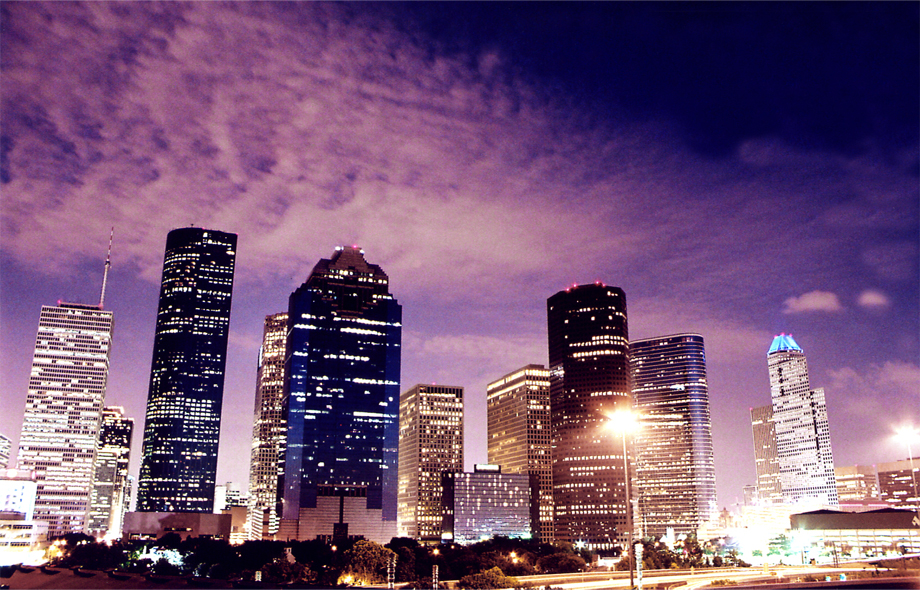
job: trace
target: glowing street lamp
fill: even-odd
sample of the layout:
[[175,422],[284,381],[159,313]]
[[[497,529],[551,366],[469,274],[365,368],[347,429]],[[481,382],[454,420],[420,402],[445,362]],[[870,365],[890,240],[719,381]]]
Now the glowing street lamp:
[[629,470],[627,454],[626,435],[639,429],[640,425],[637,414],[627,410],[619,410],[609,415],[606,427],[620,433],[622,438],[624,469],[626,497],[625,496],[627,522],[628,542],[627,558],[629,566],[630,580],[630,586],[632,589],[634,582],[632,557],[633,553],[633,533],[632,510],[630,495]]
[[920,437],[920,433],[914,427],[904,427],[897,431],[899,438],[903,440],[907,446],[913,489],[913,494],[917,508],[918,515],[920,515],[920,496],[918,496],[917,485],[913,459],[913,455],[911,447],[911,442],[919,437]]

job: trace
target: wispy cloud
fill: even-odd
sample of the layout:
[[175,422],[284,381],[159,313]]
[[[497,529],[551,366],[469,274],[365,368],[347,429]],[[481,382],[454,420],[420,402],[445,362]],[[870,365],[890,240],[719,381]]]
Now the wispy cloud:
[[838,312],[844,309],[837,295],[831,292],[816,290],[804,294],[800,296],[792,297],[785,300],[784,305],[783,313],[788,314],[794,314],[806,312]]

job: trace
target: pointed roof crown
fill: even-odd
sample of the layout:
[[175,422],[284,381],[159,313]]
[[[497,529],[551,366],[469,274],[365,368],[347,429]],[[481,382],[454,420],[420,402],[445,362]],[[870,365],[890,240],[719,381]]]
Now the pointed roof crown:
[[778,352],[793,351],[802,352],[802,350],[794,340],[791,334],[787,335],[783,333],[774,337],[768,353],[768,355]]

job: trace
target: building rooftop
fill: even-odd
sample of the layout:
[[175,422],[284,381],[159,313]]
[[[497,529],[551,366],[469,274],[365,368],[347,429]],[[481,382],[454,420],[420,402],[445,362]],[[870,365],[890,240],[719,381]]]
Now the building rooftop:
[[797,344],[791,335],[781,334],[776,336],[775,336],[768,352],[768,355],[778,352],[787,351],[795,351],[802,352],[802,349]]

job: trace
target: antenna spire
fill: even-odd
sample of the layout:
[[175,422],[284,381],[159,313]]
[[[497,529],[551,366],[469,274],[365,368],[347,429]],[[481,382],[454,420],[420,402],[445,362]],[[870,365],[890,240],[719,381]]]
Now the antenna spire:
[[110,260],[111,258],[112,243],[114,232],[114,227],[111,228],[110,238],[104,270],[101,293],[100,297],[99,308],[103,309],[104,300],[108,275],[111,264]]

